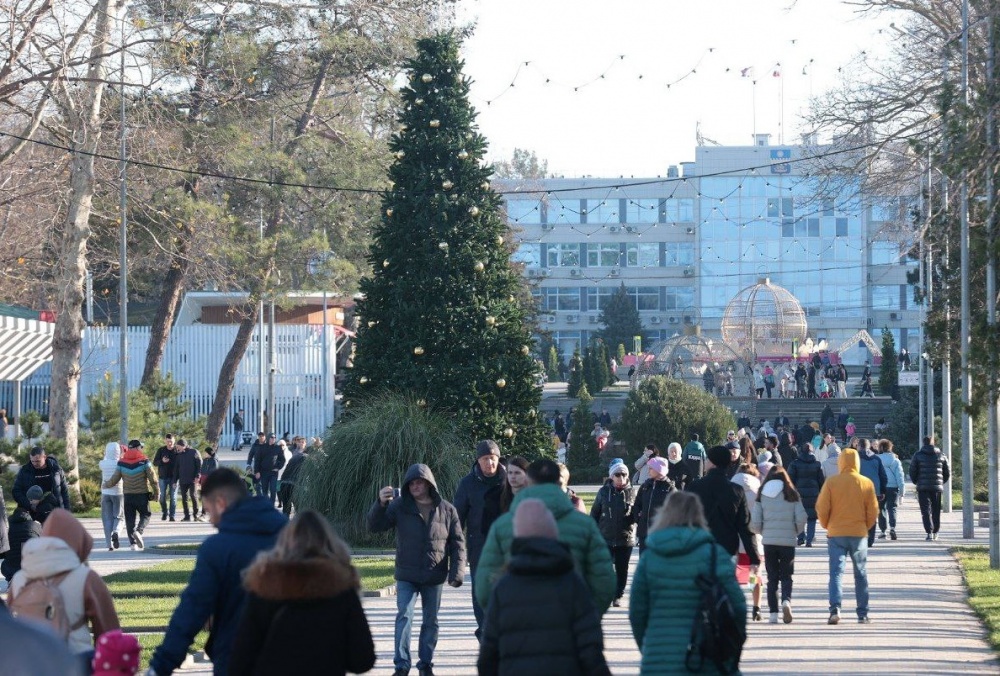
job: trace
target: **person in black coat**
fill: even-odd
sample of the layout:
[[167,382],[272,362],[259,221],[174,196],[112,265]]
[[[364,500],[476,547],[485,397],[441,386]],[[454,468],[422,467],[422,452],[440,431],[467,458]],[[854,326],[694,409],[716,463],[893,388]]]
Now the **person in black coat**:
[[817,518],[816,503],[824,481],[824,476],[821,463],[817,460],[811,443],[806,443],[803,449],[787,469],[788,474],[799,493],[802,502],[807,514],[807,523],[805,532],[798,535],[798,544],[811,548],[815,535]]
[[662,457],[654,456],[648,460],[649,479],[641,485],[636,495],[632,513],[633,519],[637,526],[637,537],[639,545],[640,555],[645,551],[645,542],[647,534],[655,516],[656,511],[664,504],[668,495],[675,489],[675,485],[668,477],[668,461]]
[[262,676],[281,673],[304,675],[336,675],[367,672],[374,666],[376,659],[374,642],[360,599],[360,576],[351,563],[349,549],[319,513],[308,510],[299,514],[283,529],[273,550],[264,553],[247,569],[244,584],[248,593],[234,644],[228,673],[233,676]]
[[668,462],[667,475],[670,480],[678,490],[685,490],[688,485],[697,478],[689,463],[683,458],[681,446],[676,442],[669,445],[667,451],[667,458]]
[[71,507],[68,490],[68,482],[65,474],[55,457],[48,456],[41,446],[36,446],[31,449],[29,456],[29,462],[24,464],[17,473],[12,490],[13,496],[19,507],[30,509],[27,492],[32,486],[40,486],[44,492],[51,493],[56,501],[55,507],[69,510]]
[[9,582],[21,567],[21,554],[24,544],[32,538],[41,537],[42,531],[42,525],[33,519],[31,513],[26,509],[19,507],[11,514],[9,521],[9,531],[8,535],[9,549],[3,557],[3,561],[0,565],[0,573]]
[[752,566],[756,566],[760,563],[754,538],[749,528],[750,514],[744,489],[727,478],[727,470],[732,461],[732,452],[724,446],[715,446],[708,450],[709,460],[712,466],[705,476],[689,485],[686,491],[698,495],[701,500],[710,531],[720,546],[734,556],[738,553],[740,541],[744,544],[744,549],[748,555]]
[[785,432],[780,435],[777,450],[778,455],[781,457],[781,465],[787,469],[797,456],[797,451],[794,445],[795,438],[793,432]]
[[253,467],[254,477],[260,484],[261,494],[267,497],[274,502],[277,492],[278,471],[284,466],[285,460],[283,450],[276,442],[276,435],[272,432],[267,439],[267,444],[258,448],[254,456]]
[[[258,431],[256,440],[252,443],[248,452],[246,467],[247,472],[253,477],[256,459],[257,454],[261,452],[268,446],[267,438],[264,431]],[[259,479],[253,478],[254,489],[254,493],[259,496],[264,494]]]
[[603,638],[600,620],[586,584],[575,568],[568,546],[558,541],[558,528],[552,515],[541,500],[525,499],[519,503],[514,519],[514,538],[511,544],[511,555],[506,574],[498,580],[491,592],[477,666],[479,676],[523,676],[534,674],[609,676],[610,672],[603,653]]
[[632,518],[632,512],[636,497],[636,489],[630,484],[628,467],[623,462],[617,461],[609,467],[609,477],[597,493],[591,509],[591,515],[595,520],[609,548],[616,573],[617,585],[613,606],[619,607],[626,587],[629,563],[633,549],[636,543],[634,522]]
[[947,459],[940,449],[934,446],[934,437],[924,437],[922,447],[911,458],[909,470],[910,477],[917,489],[920,509],[927,540],[936,539],[940,528],[940,515],[943,490],[950,478],[950,469]]

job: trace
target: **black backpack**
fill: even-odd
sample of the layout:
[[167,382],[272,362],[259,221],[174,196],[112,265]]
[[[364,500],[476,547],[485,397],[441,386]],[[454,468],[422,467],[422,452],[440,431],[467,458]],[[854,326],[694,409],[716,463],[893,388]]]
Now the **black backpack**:
[[716,576],[717,548],[714,542],[709,545],[711,553],[708,574],[699,574],[695,581],[702,594],[701,602],[695,617],[685,659],[685,666],[689,672],[701,672],[706,660],[710,660],[721,674],[737,673],[746,634],[743,623],[738,622],[737,614],[725,589]]

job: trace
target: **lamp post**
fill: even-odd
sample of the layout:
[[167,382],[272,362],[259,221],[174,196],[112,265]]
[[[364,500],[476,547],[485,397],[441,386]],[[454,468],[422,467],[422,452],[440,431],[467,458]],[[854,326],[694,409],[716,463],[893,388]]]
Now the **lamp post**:
[[119,88],[120,97],[119,172],[119,212],[120,216],[119,241],[120,270],[119,289],[120,340],[119,353],[120,443],[124,445],[128,443],[128,340],[127,336],[128,326],[127,312],[128,306],[127,294],[128,290],[127,273],[127,172],[126,108],[124,91],[125,75],[125,12],[121,16],[121,47],[120,62],[121,84]]

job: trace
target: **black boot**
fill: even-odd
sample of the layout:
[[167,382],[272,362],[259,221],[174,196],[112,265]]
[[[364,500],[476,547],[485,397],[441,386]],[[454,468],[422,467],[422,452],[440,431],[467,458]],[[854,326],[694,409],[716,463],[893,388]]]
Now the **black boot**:
[[762,621],[761,611],[759,606],[754,606],[752,613],[752,620],[756,622]]

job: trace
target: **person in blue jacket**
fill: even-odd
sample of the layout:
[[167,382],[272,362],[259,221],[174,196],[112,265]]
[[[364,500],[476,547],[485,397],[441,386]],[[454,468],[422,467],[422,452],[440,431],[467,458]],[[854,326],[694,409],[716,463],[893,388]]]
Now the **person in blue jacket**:
[[253,561],[259,552],[273,548],[280,530],[287,524],[287,518],[274,508],[273,502],[263,497],[250,497],[242,477],[231,469],[221,468],[209,475],[202,485],[203,504],[208,513],[210,522],[218,528],[218,533],[205,539],[199,549],[194,570],[172,616],[162,643],[153,654],[147,676],[165,676],[173,673],[182,664],[195,637],[211,618],[211,628],[205,651],[212,660],[214,675],[228,674],[231,651],[246,596],[242,583],[242,573]]
[[[880,512],[884,509],[888,479],[885,466],[876,453],[872,450],[870,441],[866,439],[858,439],[858,452],[860,459],[860,474],[873,482]],[[874,547],[877,523],[872,525],[868,537],[868,547]]]
[[885,498],[881,507],[878,519],[878,524],[880,532],[879,539],[885,539],[887,524],[889,529],[889,535],[892,540],[897,540],[896,528],[898,503],[905,494],[905,483],[902,465],[900,460],[893,450],[893,442],[887,439],[882,439],[879,443],[879,458],[885,468],[887,479]]

